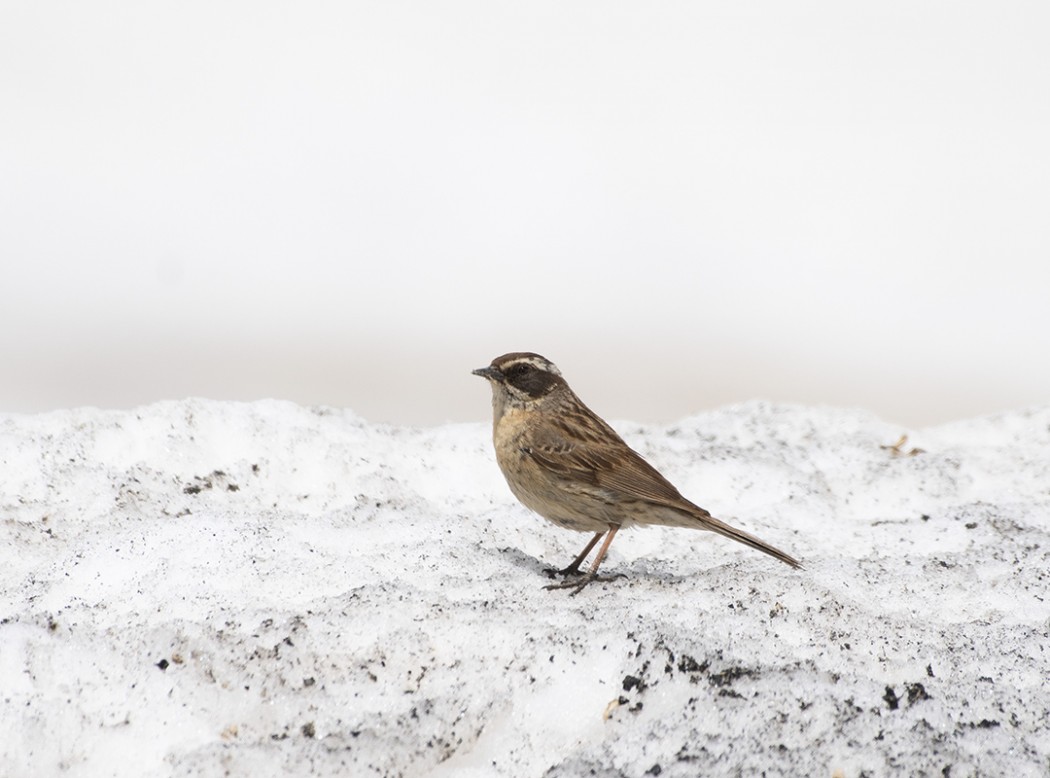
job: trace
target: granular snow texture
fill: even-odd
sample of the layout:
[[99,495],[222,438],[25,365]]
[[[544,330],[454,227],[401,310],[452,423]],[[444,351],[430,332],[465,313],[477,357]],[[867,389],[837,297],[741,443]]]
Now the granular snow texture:
[[115,413],[86,409],[0,419],[0,775],[155,776],[710,776],[1048,775],[1050,760],[1050,407],[910,432],[857,411],[747,403],[662,426],[616,424],[625,437],[689,497],[715,514],[802,559],[801,572],[714,534],[663,528],[626,531],[613,544],[604,569],[626,576],[580,592],[546,591],[544,569],[566,565],[590,537],[555,528],[516,503],[495,466],[487,424],[412,429],[370,424],[351,413],[270,401],[247,404],[188,400]]

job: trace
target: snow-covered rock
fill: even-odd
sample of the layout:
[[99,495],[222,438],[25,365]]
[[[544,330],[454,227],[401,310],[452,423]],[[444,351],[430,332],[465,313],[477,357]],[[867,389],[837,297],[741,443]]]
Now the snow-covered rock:
[[1050,407],[908,432],[858,411],[747,403],[662,426],[616,424],[625,437],[696,503],[804,560],[801,572],[716,535],[658,527],[618,535],[604,568],[627,576],[580,592],[544,591],[544,567],[566,565],[587,539],[548,524],[515,502],[494,463],[487,424],[411,429],[371,424],[349,412],[270,401],[247,404],[190,400],[119,412],[85,409],[0,419],[0,775],[633,776],[758,775],[1046,775],[1050,761]]

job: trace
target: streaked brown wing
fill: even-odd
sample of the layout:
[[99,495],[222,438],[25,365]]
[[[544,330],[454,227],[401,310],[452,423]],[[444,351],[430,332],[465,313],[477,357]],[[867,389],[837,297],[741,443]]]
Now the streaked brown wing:
[[533,434],[528,453],[539,463],[558,474],[615,493],[618,498],[645,499],[679,508],[684,499],[674,486],[632,449],[603,421],[592,413],[573,417],[571,425],[560,423],[545,426]]

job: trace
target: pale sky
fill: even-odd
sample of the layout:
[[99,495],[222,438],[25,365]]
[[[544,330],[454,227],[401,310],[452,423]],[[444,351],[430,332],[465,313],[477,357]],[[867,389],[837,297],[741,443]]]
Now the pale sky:
[[488,388],[469,371],[508,350],[535,350],[553,359],[588,404],[613,419],[667,420],[749,398],[862,407],[903,425],[920,426],[1050,401],[1050,6],[1043,3],[446,2],[262,2],[0,3],[0,365],[0,411],[31,412],[82,405],[125,407],[188,396],[249,400],[266,397],[352,408],[373,420],[426,424],[488,418]]

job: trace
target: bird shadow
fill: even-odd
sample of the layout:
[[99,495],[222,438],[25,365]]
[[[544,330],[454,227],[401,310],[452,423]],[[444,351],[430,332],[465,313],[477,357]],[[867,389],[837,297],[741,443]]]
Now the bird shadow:
[[624,565],[617,572],[624,574],[629,580],[655,585],[677,586],[696,578],[694,574],[674,572],[659,564],[648,560],[639,559]]
[[497,550],[500,557],[518,568],[543,575],[550,565],[535,557],[525,553],[516,547],[506,547]]
[[[695,574],[674,572],[659,564],[645,559],[637,559],[629,563],[624,562],[617,565],[602,565],[601,574],[613,577],[620,580],[659,586],[678,586],[696,578]],[[548,579],[557,577],[554,573],[557,568],[549,561],[542,560],[530,555],[515,547],[509,546],[495,550],[500,559],[523,571]],[[582,567],[587,570],[587,564]]]

